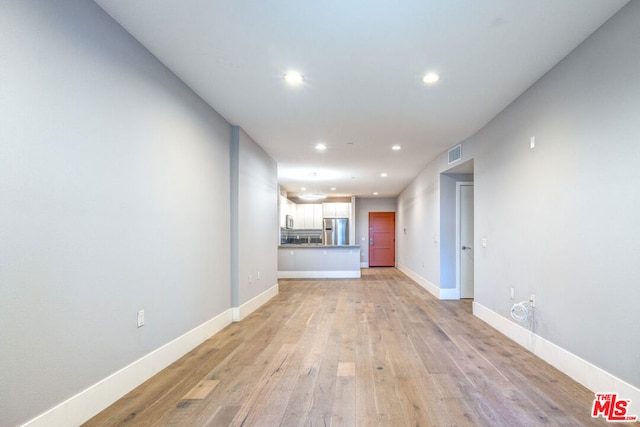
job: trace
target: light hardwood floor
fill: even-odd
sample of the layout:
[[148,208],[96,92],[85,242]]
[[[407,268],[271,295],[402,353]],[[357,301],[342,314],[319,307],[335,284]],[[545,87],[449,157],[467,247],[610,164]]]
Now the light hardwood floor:
[[608,425],[604,420],[591,418],[592,393],[473,316],[470,301],[438,301],[395,268],[364,269],[362,279],[336,280],[280,280],[280,294],[241,322],[233,324],[87,422],[87,426],[401,426],[565,426]]

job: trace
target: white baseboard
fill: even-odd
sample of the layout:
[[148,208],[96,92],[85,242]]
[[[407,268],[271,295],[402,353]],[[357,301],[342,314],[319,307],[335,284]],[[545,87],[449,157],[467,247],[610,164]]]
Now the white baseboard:
[[460,299],[459,292],[456,288],[450,289],[441,289],[443,288],[439,289],[439,299],[442,300],[458,300]]
[[63,427],[82,424],[157,373],[227,326],[232,322],[232,310],[230,309],[217,316],[141,358],[35,418],[23,425],[30,427]]
[[413,280],[425,289],[430,293],[440,299],[440,288],[430,282],[408,268],[401,264],[397,264],[397,268],[402,272]]
[[456,300],[460,299],[458,291],[455,289],[442,289],[428,281],[428,280],[420,276],[408,268],[398,263],[397,268],[429,292],[436,297],[441,300]]
[[297,279],[320,278],[361,278],[361,272],[358,268],[358,270],[338,271],[278,271],[278,278],[287,279]]
[[474,301],[473,306],[473,314],[506,336],[595,393],[618,393],[620,399],[631,399],[631,404],[628,408],[628,414],[640,416],[640,389],[633,386],[547,340],[537,335],[509,319]]
[[276,282],[276,284],[259,295],[238,307],[233,307],[233,321],[238,322],[244,319],[250,314],[268,301],[272,298],[278,295],[279,290],[279,286]]

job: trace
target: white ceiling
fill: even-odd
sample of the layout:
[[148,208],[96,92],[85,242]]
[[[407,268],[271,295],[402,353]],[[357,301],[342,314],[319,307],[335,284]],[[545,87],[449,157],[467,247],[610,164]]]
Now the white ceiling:
[[[309,191],[367,196],[378,191],[379,197],[396,196],[436,155],[475,133],[622,7],[629,0],[326,0],[320,1],[262,0],[94,0],[229,122],[240,126],[278,162],[280,184],[293,194],[305,185]],[[306,78],[301,87],[288,87],[281,77],[292,68],[301,72]],[[425,86],[420,79],[428,71],[437,71],[442,79],[435,85]],[[313,147],[323,141],[329,148],[320,154]],[[391,145],[400,144],[404,150],[392,152]],[[308,175],[318,173],[314,181]]]

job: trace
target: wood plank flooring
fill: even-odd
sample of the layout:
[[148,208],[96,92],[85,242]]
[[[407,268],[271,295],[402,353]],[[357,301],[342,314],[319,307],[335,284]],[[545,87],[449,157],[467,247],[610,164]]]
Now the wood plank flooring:
[[523,426],[549,425],[556,426],[608,425],[602,418],[594,419],[589,416],[594,394],[472,316],[470,301],[439,301],[394,268],[364,269],[362,279],[336,280],[280,280],[280,294],[241,322],[231,325],[87,422],[86,426]]

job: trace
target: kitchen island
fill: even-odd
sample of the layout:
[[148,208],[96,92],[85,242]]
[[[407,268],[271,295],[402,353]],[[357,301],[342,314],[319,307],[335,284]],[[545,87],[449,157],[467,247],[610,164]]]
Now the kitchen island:
[[314,244],[291,244],[278,246],[278,278],[360,278],[360,247],[352,245],[329,246]]

